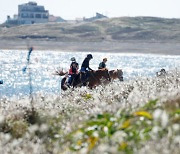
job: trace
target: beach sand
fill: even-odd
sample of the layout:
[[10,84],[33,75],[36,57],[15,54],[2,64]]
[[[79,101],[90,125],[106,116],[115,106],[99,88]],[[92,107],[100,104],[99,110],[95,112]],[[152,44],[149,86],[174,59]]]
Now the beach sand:
[[55,41],[49,40],[51,41],[39,40],[0,40],[0,49],[15,50],[19,50],[21,49],[26,50],[28,46],[33,46],[35,50],[45,50],[56,51],[71,51],[98,52],[104,52],[131,53],[137,53],[154,54],[175,55],[180,55],[180,43],[178,42],[166,42],[146,41],[122,41],[114,42],[116,41],[110,42],[105,41],[99,42],[61,42]]

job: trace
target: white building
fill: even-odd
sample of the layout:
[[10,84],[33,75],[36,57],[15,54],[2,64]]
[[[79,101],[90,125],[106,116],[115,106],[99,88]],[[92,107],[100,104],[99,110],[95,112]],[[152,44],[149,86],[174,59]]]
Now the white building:
[[49,11],[46,10],[45,11],[44,6],[40,6],[35,2],[28,2],[30,3],[21,4],[23,5],[18,5],[18,24],[29,24],[40,23],[44,23],[48,22],[49,16]]

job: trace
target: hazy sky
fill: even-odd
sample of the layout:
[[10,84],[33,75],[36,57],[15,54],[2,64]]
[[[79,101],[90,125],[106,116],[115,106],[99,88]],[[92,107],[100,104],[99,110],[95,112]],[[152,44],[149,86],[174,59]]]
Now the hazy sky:
[[[95,16],[95,13],[98,12],[108,16],[109,17],[131,16],[152,16],[159,17],[176,18],[180,18],[180,0],[33,0],[39,4],[37,5],[44,5],[46,10],[49,10],[49,13],[58,16],[60,16],[65,19],[75,19],[76,17],[80,18],[81,17],[90,17]],[[17,14],[18,10],[18,4],[21,4],[29,2],[29,0],[0,0],[0,23],[1,23],[6,20],[7,15],[10,15],[12,18],[12,15]]]

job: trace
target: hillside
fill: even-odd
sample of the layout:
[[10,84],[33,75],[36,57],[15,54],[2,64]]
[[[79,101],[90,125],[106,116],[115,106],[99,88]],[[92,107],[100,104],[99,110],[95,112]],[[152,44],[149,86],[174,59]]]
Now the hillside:
[[122,17],[120,18],[114,18],[99,20],[93,22],[73,23],[50,23],[46,24],[24,25],[15,27],[7,28],[1,28],[0,33],[0,39],[23,39],[28,37],[32,39],[43,39],[47,40],[48,39],[58,41],[97,41],[108,40],[106,41],[119,40],[175,40],[180,41],[180,19],[170,19],[150,17]]
[[[63,42],[82,42],[80,43],[87,42],[117,42],[115,43],[122,42],[132,41],[145,42],[180,42],[180,19],[154,18],[156,17],[122,17],[118,18],[113,18],[97,20],[93,22],[71,23],[53,23],[43,24],[25,25],[14,27],[9,28],[3,27],[0,28],[0,40],[5,43],[7,39],[9,42],[14,41],[20,41],[22,46],[22,42],[27,39],[35,42],[39,41],[39,45],[44,41],[53,44],[52,46],[57,46],[53,43],[58,42],[58,43]],[[24,46],[26,43],[24,41]]]

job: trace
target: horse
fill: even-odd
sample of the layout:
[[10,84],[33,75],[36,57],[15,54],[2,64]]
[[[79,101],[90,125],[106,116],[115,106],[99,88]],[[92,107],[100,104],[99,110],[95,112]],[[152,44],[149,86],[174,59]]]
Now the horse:
[[109,74],[112,80],[116,79],[120,79],[118,80],[123,81],[123,71],[120,69],[116,69],[118,70],[111,70],[110,69]]
[[111,78],[108,70],[106,69],[104,70],[98,70],[94,72],[92,71],[90,72],[89,77],[88,85],[90,89],[91,89],[99,85],[103,84],[104,81],[109,81],[110,83],[111,79]]
[[[90,71],[86,72],[88,73],[88,77],[84,82],[83,79],[83,75],[86,75],[82,73],[84,72],[81,72],[77,74],[77,75],[72,82],[72,87],[74,88],[76,87],[87,86],[91,89],[103,83],[104,80],[109,81],[111,81],[110,75],[108,70],[106,69],[107,70],[102,70]],[[67,84],[67,79],[68,77],[66,76],[62,79],[61,84],[61,88],[62,90],[66,90],[70,87]]]

